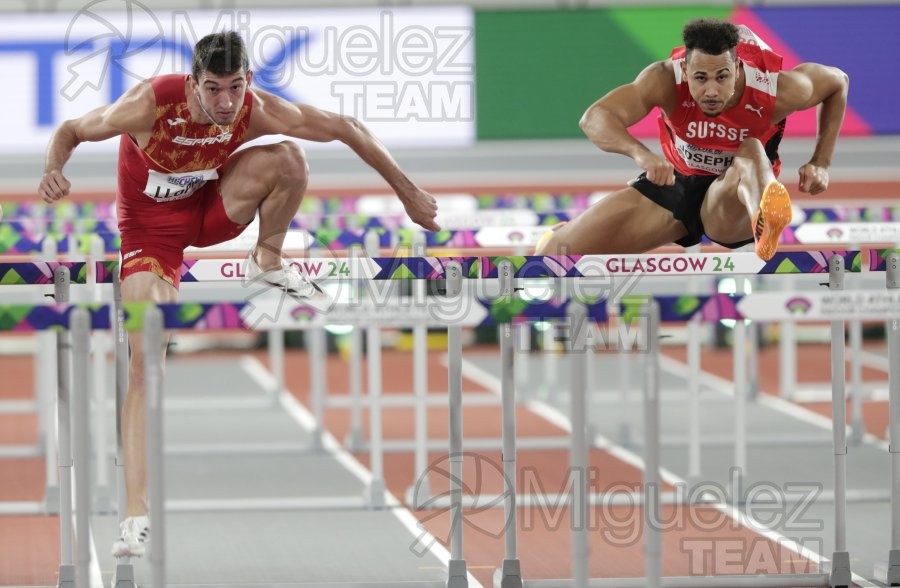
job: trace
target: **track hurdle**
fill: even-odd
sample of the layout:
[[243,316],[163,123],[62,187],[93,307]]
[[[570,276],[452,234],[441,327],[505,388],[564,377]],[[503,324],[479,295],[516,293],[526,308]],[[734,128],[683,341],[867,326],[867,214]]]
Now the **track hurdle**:
[[[89,519],[92,506],[91,470],[90,419],[88,384],[89,360],[89,336],[92,325],[109,326],[108,317],[103,317],[86,308],[67,307],[67,312],[60,312],[57,305],[5,305],[6,319],[0,327],[6,331],[55,331],[58,336],[59,387],[58,402],[59,436],[59,479],[60,561],[58,583],[59,588],[74,588],[89,585],[90,545]],[[61,284],[71,268],[59,263],[55,270]],[[33,264],[21,264],[22,268],[42,269]],[[72,508],[73,489],[76,500],[76,508]]]

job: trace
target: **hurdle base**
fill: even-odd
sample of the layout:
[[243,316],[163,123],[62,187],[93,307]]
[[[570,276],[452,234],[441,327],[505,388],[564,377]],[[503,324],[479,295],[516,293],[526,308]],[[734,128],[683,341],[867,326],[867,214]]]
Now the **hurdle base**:
[[880,562],[875,564],[873,575],[875,579],[889,586],[900,586],[900,550],[890,550],[888,563]]
[[848,552],[834,552],[830,562],[822,563],[820,571],[829,575],[831,588],[847,588],[852,585],[852,575],[850,567],[850,558]]
[[321,426],[318,423],[311,432],[309,447],[309,451],[316,453],[321,453],[325,451],[324,438],[324,432]]
[[448,573],[447,588],[468,588],[468,584],[467,565],[465,560],[450,560],[448,564]]
[[496,570],[494,575],[493,584],[494,588],[523,588],[523,583],[521,573],[520,561],[517,559],[504,559],[501,568]]
[[377,480],[373,479],[368,485],[363,494],[364,503],[369,507],[367,508],[377,510],[386,508],[385,497],[385,485],[384,480]]
[[74,565],[67,564],[65,565],[59,565],[59,572],[57,588],[76,588],[76,570]]
[[[628,447],[632,444],[633,438],[632,430],[630,425],[626,423],[620,423],[616,435],[617,443],[624,447]],[[594,437],[589,437],[590,439],[594,439]]]
[[365,439],[361,430],[357,429],[351,429],[345,437],[344,443],[346,450],[353,452],[363,452],[365,445]]
[[52,515],[58,515],[60,508],[60,494],[58,485],[48,486],[45,489],[44,508],[46,509],[45,513]]
[[134,569],[132,564],[118,564],[113,579],[112,588],[136,588],[134,576]]
[[426,474],[419,482],[408,488],[405,495],[405,499],[408,505],[414,510],[418,510],[424,507],[432,497],[430,489],[430,483]]

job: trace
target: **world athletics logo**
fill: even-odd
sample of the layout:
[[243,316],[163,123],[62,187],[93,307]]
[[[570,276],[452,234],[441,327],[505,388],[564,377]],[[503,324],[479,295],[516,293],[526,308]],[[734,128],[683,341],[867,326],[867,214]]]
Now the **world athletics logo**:
[[804,315],[808,313],[812,306],[812,302],[808,298],[801,296],[795,296],[788,300],[784,305],[791,315]]
[[827,237],[834,240],[841,240],[844,236],[844,230],[839,227],[830,227],[826,232]]

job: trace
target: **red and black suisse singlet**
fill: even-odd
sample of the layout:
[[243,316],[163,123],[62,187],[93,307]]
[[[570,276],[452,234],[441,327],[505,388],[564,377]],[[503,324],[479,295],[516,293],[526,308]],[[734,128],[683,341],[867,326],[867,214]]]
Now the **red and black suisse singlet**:
[[784,121],[774,125],[770,119],[774,109],[778,77],[782,64],[782,57],[774,52],[747,27],[739,25],[740,40],[736,48],[737,57],[742,61],[746,83],[740,102],[715,117],[706,116],[692,98],[680,67],[685,55],[684,47],[675,48],[669,57],[673,63],[678,99],[670,117],[663,113],[659,116],[660,139],[664,155],[674,166],[676,171],[684,175],[721,175],[730,164],[737,149],[744,140],[751,137],[759,139],[763,144],[777,176],[780,170],[777,148],[783,135]]
[[161,203],[182,200],[190,197],[208,181],[218,179],[218,169],[244,141],[252,108],[252,94],[248,91],[233,123],[221,126],[200,124],[194,121],[189,112],[185,90],[187,74],[170,74],[149,79],[156,98],[155,122],[149,142],[142,151],[130,135],[121,135],[119,154],[119,170],[120,198]]

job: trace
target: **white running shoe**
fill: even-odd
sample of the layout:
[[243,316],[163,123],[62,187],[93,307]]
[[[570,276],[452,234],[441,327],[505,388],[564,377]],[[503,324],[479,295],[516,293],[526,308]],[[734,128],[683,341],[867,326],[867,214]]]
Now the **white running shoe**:
[[149,520],[147,516],[135,516],[127,518],[120,523],[120,537],[114,544],[111,551],[113,556],[117,558],[132,557],[140,557],[144,555],[150,537]]
[[281,268],[267,271],[263,271],[256,262],[255,257],[252,253],[247,260],[245,267],[245,275],[249,281],[259,281],[281,290],[298,302],[308,305],[322,312],[329,312],[334,304],[334,300],[317,284],[309,280],[307,276],[303,275],[294,267],[283,261]]

